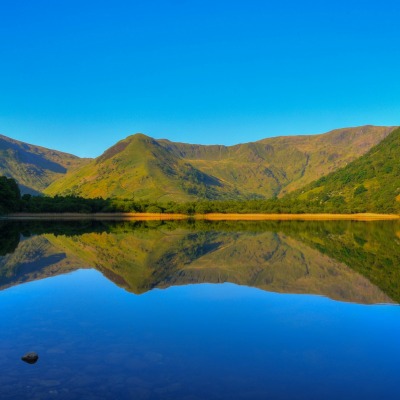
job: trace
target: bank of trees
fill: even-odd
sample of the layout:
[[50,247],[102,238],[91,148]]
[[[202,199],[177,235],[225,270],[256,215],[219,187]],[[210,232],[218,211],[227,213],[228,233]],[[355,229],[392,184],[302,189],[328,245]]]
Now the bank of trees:
[[21,196],[18,186],[14,179],[4,177],[0,177],[0,214],[16,212],[39,213],[108,213],[127,212],[150,213],[180,213],[190,215],[197,214],[220,213],[341,213],[379,212],[384,213],[400,211],[393,204],[385,200],[384,191],[381,192],[381,196],[372,200],[366,201],[367,189],[362,185],[358,186],[350,200],[341,195],[331,196],[315,196],[309,195],[305,200],[300,200],[298,196],[289,195],[281,199],[253,200],[209,200],[181,203],[172,202],[160,203],[147,200],[123,199],[106,199],[100,198],[88,199],[77,196],[34,196],[27,194]]
[[19,188],[15,180],[11,178],[8,178],[4,176],[0,176],[0,213],[5,213],[9,212],[18,211],[20,203],[21,196]]
[[380,210],[366,210],[364,206],[354,207],[349,205],[342,199],[324,204],[311,201],[300,201],[296,199],[241,200],[234,200],[224,201],[214,200],[179,203],[174,202],[160,203],[144,200],[137,201],[132,199],[104,199],[100,198],[88,199],[76,196],[58,196],[52,197],[23,195],[20,200],[18,209],[9,210],[32,213],[120,213],[126,212],[149,213],[175,213],[191,215],[213,213],[238,213],[242,214],[255,213],[320,213],[324,212],[335,213],[350,213]]

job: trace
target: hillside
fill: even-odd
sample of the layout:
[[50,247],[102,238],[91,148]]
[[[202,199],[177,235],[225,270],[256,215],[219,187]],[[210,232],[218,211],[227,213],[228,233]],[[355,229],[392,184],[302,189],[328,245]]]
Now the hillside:
[[56,181],[45,190],[46,195],[65,195],[72,194],[87,197],[120,197],[164,201],[183,201],[201,199],[234,199],[267,198],[283,195],[348,164],[362,155],[393,131],[394,127],[383,127],[365,126],[357,128],[342,129],[319,135],[278,137],[265,139],[257,142],[240,144],[233,146],[213,145],[209,146],[170,142],[164,139],[156,140],[141,134],[133,135],[119,142],[93,161],[79,169],[70,173]]
[[159,200],[170,200],[181,201],[189,199],[193,200],[198,196],[202,198],[214,198],[221,194],[228,196],[233,191],[228,185],[224,185],[217,179],[198,170],[181,158],[168,151],[157,141],[142,134],[137,134],[119,142],[90,163],[82,168],[57,181],[44,192],[51,195],[60,194],[64,195],[71,194],[87,197],[112,197],[139,198]]
[[355,128],[339,129],[321,135],[309,135],[285,136],[265,139],[252,143],[239,144],[234,146],[203,146],[161,141],[168,149],[188,161],[196,167],[219,178],[247,191],[258,194],[264,197],[281,196],[302,186],[343,166],[359,157],[379,142],[395,129],[394,127],[363,126]]
[[36,194],[40,193],[52,182],[63,176],[69,171],[78,168],[89,161],[86,159],[82,159],[73,155],[25,143],[0,135],[0,175],[15,179],[19,185],[21,192],[24,193]]
[[289,196],[288,199],[301,200],[305,201],[317,210],[322,209],[326,211],[332,210],[361,212],[370,211],[390,213],[395,212],[400,212],[400,165],[399,161],[400,147],[400,128],[394,131],[380,143],[363,156],[349,164],[345,167],[318,180]]

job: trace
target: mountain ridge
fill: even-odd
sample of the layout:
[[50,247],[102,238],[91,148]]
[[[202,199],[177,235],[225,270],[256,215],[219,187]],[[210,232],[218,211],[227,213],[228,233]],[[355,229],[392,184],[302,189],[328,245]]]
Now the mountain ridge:
[[365,153],[391,133],[396,127],[377,127],[369,125],[361,127],[340,129],[317,135],[282,136],[230,146],[218,145],[202,145],[173,142],[166,139],[155,139],[143,134],[130,135],[109,148],[100,156],[52,183],[43,192],[49,195],[78,195],[84,197],[120,197],[161,201],[192,201],[200,199],[263,199],[282,196],[350,163]]

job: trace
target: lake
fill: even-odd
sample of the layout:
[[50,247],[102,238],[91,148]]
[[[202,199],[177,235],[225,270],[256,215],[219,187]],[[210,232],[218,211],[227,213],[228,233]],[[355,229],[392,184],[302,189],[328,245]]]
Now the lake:
[[[0,226],[0,352],[0,399],[7,399],[277,399],[383,399],[400,398],[399,372],[400,346],[400,222],[304,221],[232,222],[182,221],[122,222],[103,221],[25,222],[1,221]],[[23,362],[20,357],[30,351],[39,353],[38,363],[31,365]]]

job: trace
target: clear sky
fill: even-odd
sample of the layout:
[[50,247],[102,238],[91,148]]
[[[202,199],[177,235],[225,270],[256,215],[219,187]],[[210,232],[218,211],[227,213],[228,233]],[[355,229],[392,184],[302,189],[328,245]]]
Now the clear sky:
[[133,133],[142,132],[156,138],[207,144],[231,144],[256,140],[270,136],[324,132],[335,128],[368,124],[381,125],[400,125],[400,4],[398,0],[365,1],[255,0],[112,0],[0,0],[0,133],[20,140],[85,156],[97,156],[117,141]]

